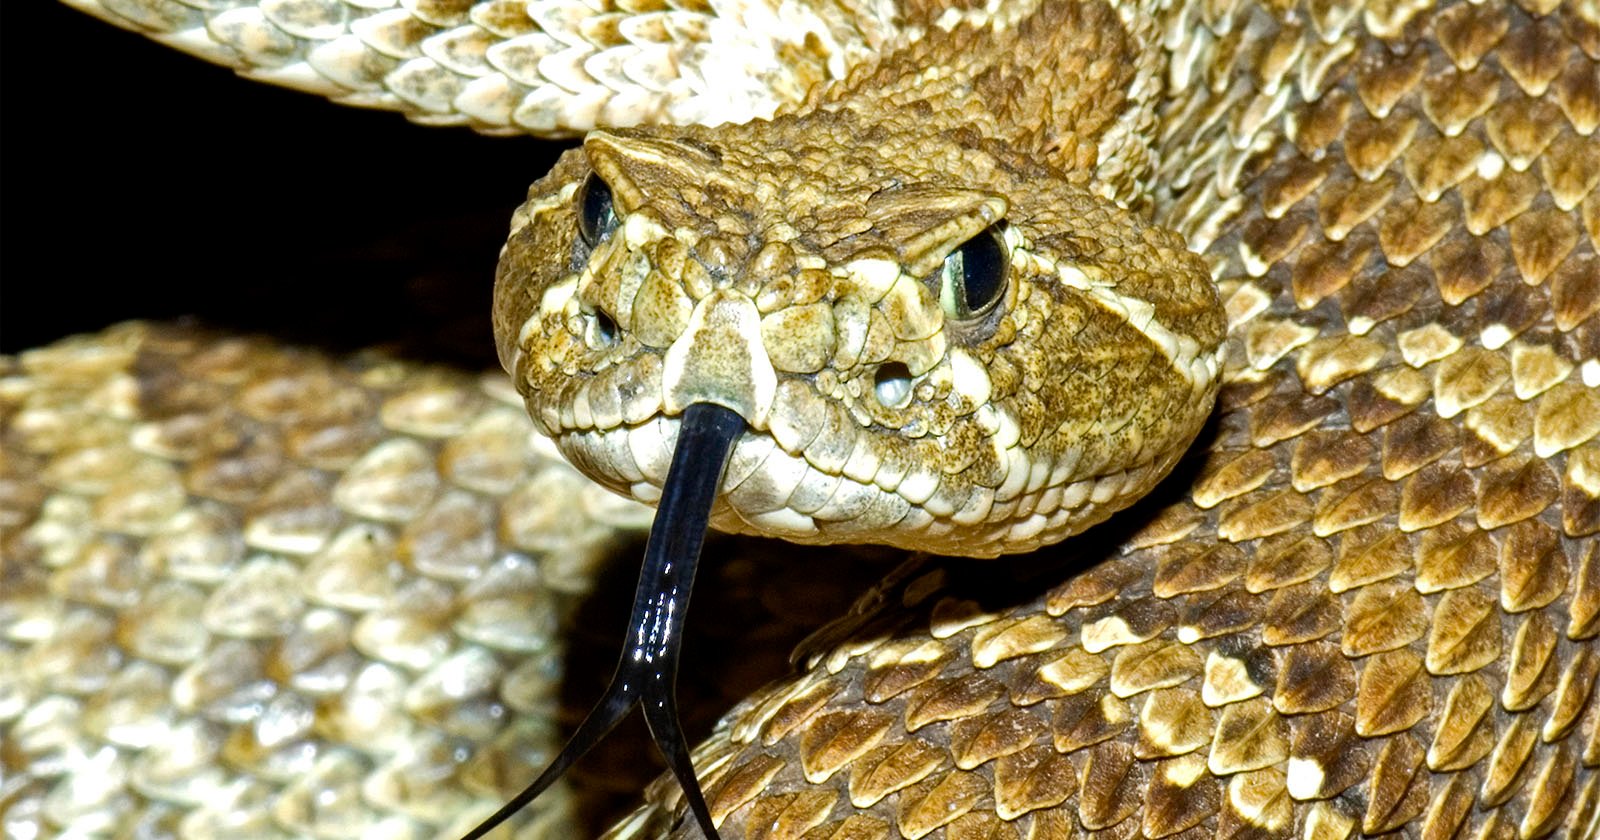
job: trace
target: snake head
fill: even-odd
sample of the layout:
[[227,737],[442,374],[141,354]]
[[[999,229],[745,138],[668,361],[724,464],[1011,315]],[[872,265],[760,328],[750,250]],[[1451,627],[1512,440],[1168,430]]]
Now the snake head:
[[874,542],[977,557],[1027,550],[1082,530],[1141,496],[1170,469],[1211,410],[1220,362],[1223,319],[1207,270],[1176,235],[1149,225],[1068,177],[979,135],[862,123],[849,111],[821,111],[802,117],[702,130],[595,132],[532,188],[501,257],[496,290],[496,342],[534,418],[578,468],[610,488],[648,503],[658,499],[683,409],[694,402],[721,403],[749,424],[729,462],[712,523],[723,530],[774,535],[809,543]]

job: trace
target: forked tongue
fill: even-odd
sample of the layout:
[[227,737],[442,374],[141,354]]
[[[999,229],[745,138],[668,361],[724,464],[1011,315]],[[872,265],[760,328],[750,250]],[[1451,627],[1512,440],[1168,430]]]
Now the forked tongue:
[[708,840],[719,840],[693,770],[689,748],[680,728],[675,693],[683,625],[710,514],[724,468],[734,442],[746,424],[736,412],[714,403],[693,403],[682,413],[676,447],[647,544],[629,620],[626,643],[608,688],[563,749],[535,781],[462,839],[481,838],[538,796],[617,725],[636,705],[641,704],[652,739],[683,791],[695,819]]

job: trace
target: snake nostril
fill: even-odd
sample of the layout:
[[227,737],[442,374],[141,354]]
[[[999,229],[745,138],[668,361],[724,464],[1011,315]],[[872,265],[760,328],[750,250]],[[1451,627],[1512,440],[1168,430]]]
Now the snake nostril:
[[905,407],[909,403],[911,394],[912,376],[906,365],[900,362],[890,362],[879,366],[874,379],[874,392],[879,403],[887,408],[896,409]]
[[618,343],[619,337],[619,329],[614,319],[603,310],[597,309],[594,314],[591,344],[597,347],[610,347]]

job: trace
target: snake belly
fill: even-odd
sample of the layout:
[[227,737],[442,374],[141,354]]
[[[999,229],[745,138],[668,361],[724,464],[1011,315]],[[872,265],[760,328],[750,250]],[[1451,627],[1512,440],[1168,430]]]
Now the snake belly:
[[[1198,4],[1175,11],[1166,41],[1177,57],[1155,132],[1150,210],[1206,257],[1228,317],[1228,359],[1217,417],[1166,495],[1131,513],[1120,529],[1043,551],[1017,588],[979,586],[987,572],[953,561],[922,560],[889,581],[853,619],[821,636],[801,677],[766,689],[731,713],[698,758],[724,836],[787,837],[1358,836],[1594,836],[1600,744],[1595,639],[1600,604],[1600,444],[1600,262],[1598,15],[1592,3],[1519,4]],[[92,654],[130,606],[94,595],[111,620],[87,621],[71,588],[39,586],[31,603],[88,627],[76,648]],[[88,499],[66,520],[110,517],[112,533],[137,534],[100,482],[72,486]],[[669,826],[670,790],[617,834]],[[31,461],[21,485],[57,493],[69,482]],[[105,672],[73,689],[87,697],[104,687]],[[72,700],[52,706],[74,731]],[[107,405],[74,393],[65,405]],[[92,555],[75,546],[61,566]]]

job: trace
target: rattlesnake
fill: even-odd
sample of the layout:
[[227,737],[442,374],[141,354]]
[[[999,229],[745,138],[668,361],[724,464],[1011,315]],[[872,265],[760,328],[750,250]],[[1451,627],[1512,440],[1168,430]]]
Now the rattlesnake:
[[[893,576],[847,620],[811,642],[806,673],[741,703],[696,756],[723,837],[1037,837],[1217,834],[1595,835],[1600,749],[1597,655],[1600,381],[1597,270],[1600,88],[1595,7],[1523,5],[1193,5],[1157,34],[1190,62],[1165,78],[1175,99],[1147,125],[1134,118],[1088,187],[1175,227],[1208,257],[1229,322],[1229,360],[1218,414],[1193,460],[1141,510],[1012,566],[1016,582],[997,585],[994,565],[921,559]],[[6,737],[23,759],[20,819],[83,820],[92,829],[126,817],[128,788],[159,802],[195,803],[197,787],[158,783],[209,772],[205,748],[232,732],[221,764],[263,771],[262,719],[193,673],[176,701],[203,719],[182,729],[195,750],[141,763],[139,727],[107,730],[108,698],[145,697],[205,639],[142,635],[117,574],[118,558],[195,526],[173,514],[185,494],[244,502],[247,544],[265,554],[182,569],[152,614],[179,627],[204,602],[211,632],[261,638],[314,618],[344,640],[351,615],[425,624],[459,618],[451,655],[398,648],[363,618],[356,647],[392,665],[384,674],[476,666],[465,706],[441,706],[440,671],[420,696],[422,750],[360,742],[343,684],[322,695],[250,659],[250,643],[220,642],[243,665],[233,687],[258,685],[259,669],[290,683],[271,719],[297,721],[309,695],[331,740],[296,779],[289,761],[237,803],[248,825],[312,831],[318,814],[302,806],[322,784],[356,821],[371,809],[396,808],[388,829],[464,821],[462,799],[407,801],[396,782],[454,761],[437,753],[457,736],[504,734],[484,710],[537,705],[500,680],[502,662],[485,652],[531,644],[482,620],[533,596],[513,582],[510,597],[406,614],[375,593],[348,593],[278,557],[304,557],[324,576],[349,516],[401,523],[414,513],[482,509],[472,494],[430,491],[400,510],[360,472],[335,487],[328,520],[269,517],[333,483],[273,472],[312,490],[196,483],[246,459],[224,423],[183,425],[235,389],[260,441],[275,422],[295,459],[337,468],[377,451],[372,430],[319,450],[296,423],[327,424],[351,390],[323,361],[238,342],[207,356],[208,384],[184,394],[153,363],[197,349],[191,338],[135,327],[26,358],[6,389],[9,498],[21,500],[7,530],[7,654],[17,675]],[[434,445],[447,478],[479,493],[513,488],[523,474],[461,469],[472,446],[508,440],[447,377],[359,361],[358,382],[388,390],[389,462],[400,476],[427,474]],[[222,592],[236,572],[306,591],[282,613],[228,615]],[[138,384],[149,386],[169,425],[129,429]],[[112,678],[99,644],[111,637],[151,663]],[[671,788],[618,833],[666,828]],[[569,540],[599,540],[615,510],[591,502],[601,524],[569,523]],[[485,569],[422,563],[423,578],[471,581]],[[91,771],[130,766],[131,787],[96,784]],[[258,390],[264,370],[311,385]],[[352,778],[380,765],[353,805]],[[155,825],[177,821],[169,806],[156,807]],[[282,649],[255,645],[271,666]],[[90,455],[64,454],[87,437]]]

